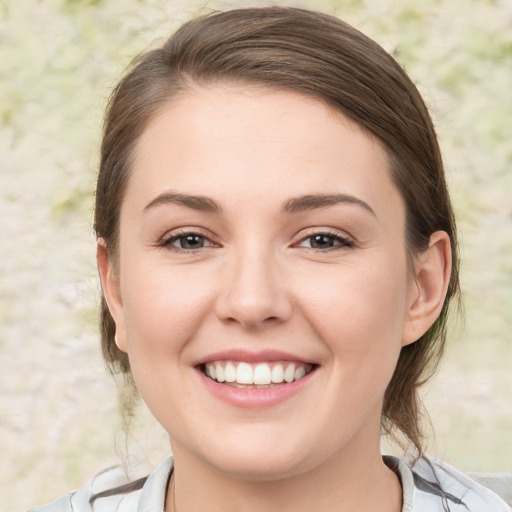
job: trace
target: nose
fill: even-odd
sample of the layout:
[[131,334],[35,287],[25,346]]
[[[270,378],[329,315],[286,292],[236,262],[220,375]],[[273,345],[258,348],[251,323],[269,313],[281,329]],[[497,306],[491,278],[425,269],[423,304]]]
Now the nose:
[[216,309],[218,318],[226,322],[237,323],[247,329],[257,329],[272,324],[276,324],[286,321],[292,313],[292,303],[287,289],[285,276],[277,262],[275,255],[258,253],[248,250],[243,254],[237,253],[230,262],[226,264],[226,271],[222,276],[223,282],[221,286],[222,291],[218,297]]

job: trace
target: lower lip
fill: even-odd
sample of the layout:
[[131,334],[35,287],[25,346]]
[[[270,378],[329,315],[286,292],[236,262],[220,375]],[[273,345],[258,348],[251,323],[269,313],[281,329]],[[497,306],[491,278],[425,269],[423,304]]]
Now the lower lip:
[[244,408],[260,408],[276,406],[297,394],[308,384],[316,370],[315,369],[302,378],[291,383],[279,384],[266,388],[239,388],[219,383],[204,375],[200,369],[197,369],[203,383],[212,394],[217,398],[233,406]]

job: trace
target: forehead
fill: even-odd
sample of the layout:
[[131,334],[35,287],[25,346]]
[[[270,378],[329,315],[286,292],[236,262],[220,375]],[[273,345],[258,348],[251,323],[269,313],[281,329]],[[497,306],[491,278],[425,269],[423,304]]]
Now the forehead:
[[335,192],[361,195],[372,201],[377,201],[383,192],[398,193],[391,182],[387,155],[380,143],[363,131],[357,124],[313,98],[294,92],[258,87],[243,87],[227,84],[192,89],[184,92],[164,106],[152,120],[137,143],[127,195],[137,189],[137,197],[147,200],[168,187],[204,195],[215,195],[219,200],[238,202],[265,197],[267,201],[280,200],[284,197],[315,192]]

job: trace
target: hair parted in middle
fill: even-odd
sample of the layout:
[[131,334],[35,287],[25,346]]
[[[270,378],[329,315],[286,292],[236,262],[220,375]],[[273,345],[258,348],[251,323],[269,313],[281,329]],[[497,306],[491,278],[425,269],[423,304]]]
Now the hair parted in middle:
[[[388,156],[390,176],[403,198],[406,209],[406,244],[410,261],[428,246],[430,235],[442,229],[449,235],[452,248],[452,271],[446,299],[439,317],[427,332],[417,341],[402,348],[397,367],[386,391],[382,417],[382,429],[387,433],[401,432],[413,443],[420,455],[424,449],[420,418],[422,405],[417,390],[433,373],[444,348],[448,305],[459,294],[457,238],[453,213],[446,186],[441,156],[433,125],[427,109],[416,87],[392,56],[371,39],[338,18],[317,12],[285,7],[268,7],[231,10],[200,17],[185,24],[161,46],[138,57],[112,93],[106,114],[96,195],[95,228],[97,236],[104,238],[114,270],[118,256],[118,239],[120,210],[130,173],[136,143],[154,116],[179,94],[198,86],[208,86],[220,82],[243,86],[254,85],[297,92],[315,98],[332,110],[348,117],[383,146]],[[114,340],[115,324],[102,297],[101,312],[101,332],[104,357],[113,371],[130,372],[128,356],[118,349]]]

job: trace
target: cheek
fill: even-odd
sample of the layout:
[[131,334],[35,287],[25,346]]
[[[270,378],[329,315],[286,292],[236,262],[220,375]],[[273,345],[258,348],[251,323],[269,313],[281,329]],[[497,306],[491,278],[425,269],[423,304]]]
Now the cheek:
[[189,369],[187,364],[190,345],[211,308],[209,304],[211,287],[202,279],[181,268],[177,269],[166,266],[145,265],[142,257],[134,264],[126,265],[125,277],[122,283],[123,308],[127,335],[127,350],[134,379],[140,393],[150,409],[162,424],[167,424],[167,413],[187,406],[187,391],[178,392],[187,381],[183,374]]
[[401,347],[403,322],[405,317],[406,288],[407,282],[403,269],[395,269],[385,264],[370,264],[356,268],[347,266],[338,269],[326,271],[324,275],[316,275],[314,281],[311,277],[304,278],[299,295],[303,298],[298,303],[302,313],[324,341],[334,356],[334,361],[352,361],[360,370],[365,367],[395,364]]
[[187,272],[183,267],[177,269],[170,266],[144,265],[143,259],[137,262],[127,261],[125,276],[121,276],[121,287],[125,319],[128,336],[128,352],[143,348],[145,357],[158,357],[163,352],[171,352],[185,345],[193,335],[207,312],[211,294],[207,281],[193,272]]

